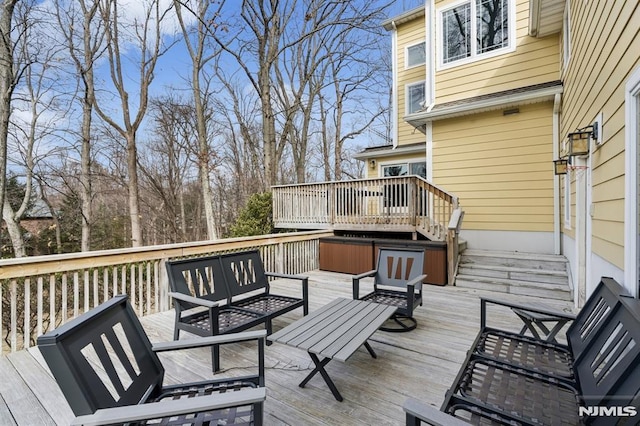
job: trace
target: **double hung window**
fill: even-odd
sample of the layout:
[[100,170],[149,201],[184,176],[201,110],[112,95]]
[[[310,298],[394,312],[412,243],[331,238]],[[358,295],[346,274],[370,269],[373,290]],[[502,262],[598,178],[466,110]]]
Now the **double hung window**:
[[453,7],[444,9],[440,13],[442,42],[441,65],[450,64],[468,58],[482,57],[490,52],[496,51],[510,47],[510,31],[512,23],[510,19],[511,9],[510,0],[474,0],[461,3]]
[[422,42],[417,44],[413,45],[407,47],[406,52],[406,67],[409,68],[416,66],[422,65],[426,63],[426,42]]
[[424,81],[412,84],[406,86],[406,110],[407,114],[411,114],[419,111],[424,108],[425,94],[425,83]]

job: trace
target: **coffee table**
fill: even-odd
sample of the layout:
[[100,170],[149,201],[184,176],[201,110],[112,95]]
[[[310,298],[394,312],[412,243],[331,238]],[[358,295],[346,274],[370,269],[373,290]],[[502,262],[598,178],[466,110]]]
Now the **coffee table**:
[[367,341],[371,336],[395,311],[397,307],[364,301],[339,298],[326,305],[273,334],[266,338],[271,341],[306,350],[314,363],[316,368],[298,385],[303,388],[318,372],[322,376],[335,398],[339,401],[344,400],[324,367],[333,359],[345,362],[363,344],[373,358],[378,357]]

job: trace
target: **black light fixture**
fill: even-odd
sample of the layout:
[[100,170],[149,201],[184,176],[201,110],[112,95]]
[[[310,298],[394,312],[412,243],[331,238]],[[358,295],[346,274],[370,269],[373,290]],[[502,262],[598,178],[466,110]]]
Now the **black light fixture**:
[[568,150],[567,154],[569,157],[586,155],[589,153],[590,141],[592,137],[596,141],[598,138],[598,126],[596,122],[593,125],[580,129],[568,134]]
[[569,160],[565,158],[561,158],[553,161],[554,165],[554,174],[557,175],[563,175],[567,174],[569,166]]

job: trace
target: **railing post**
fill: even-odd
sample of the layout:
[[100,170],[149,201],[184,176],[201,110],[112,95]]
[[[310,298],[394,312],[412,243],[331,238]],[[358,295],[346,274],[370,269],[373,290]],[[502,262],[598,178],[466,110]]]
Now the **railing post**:
[[336,196],[335,194],[336,190],[336,186],[333,182],[327,185],[328,220],[330,226],[333,227],[335,223],[335,207],[336,199],[335,201]]
[[455,281],[455,277],[457,273],[459,258],[458,236],[461,229],[461,226],[464,215],[464,211],[458,208],[456,208],[452,213],[448,226],[447,233],[448,280],[448,285],[453,285]]
[[162,312],[168,310],[169,303],[169,299],[168,292],[169,292],[168,285],[168,278],[165,265],[168,258],[163,258],[159,260],[158,272],[159,280],[158,278],[159,292],[159,310]]

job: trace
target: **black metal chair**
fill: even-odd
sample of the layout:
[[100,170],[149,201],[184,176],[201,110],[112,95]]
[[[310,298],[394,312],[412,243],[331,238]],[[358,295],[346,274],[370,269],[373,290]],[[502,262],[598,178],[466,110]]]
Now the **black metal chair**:
[[[353,298],[397,307],[395,314],[390,318],[391,324],[379,328],[384,331],[399,332],[409,331],[416,328],[417,322],[413,316],[413,312],[418,305],[422,305],[422,283],[426,276],[424,272],[424,250],[413,249],[387,248],[380,248],[378,254],[377,269],[357,275],[352,278],[353,292]],[[361,297],[360,292],[360,280],[366,277],[373,277],[373,291]]]
[[[41,352],[76,417],[72,424],[162,424],[166,425],[189,424],[223,424],[261,425],[263,421],[263,403],[266,397],[264,382],[264,343],[266,331],[258,331],[196,339],[180,342],[170,342],[152,345],[149,340],[125,295],[115,297],[85,314],[38,338],[38,345]],[[156,353],[164,351],[202,347],[210,345],[258,340],[258,372],[254,375],[167,386],[163,385],[164,369]]]

